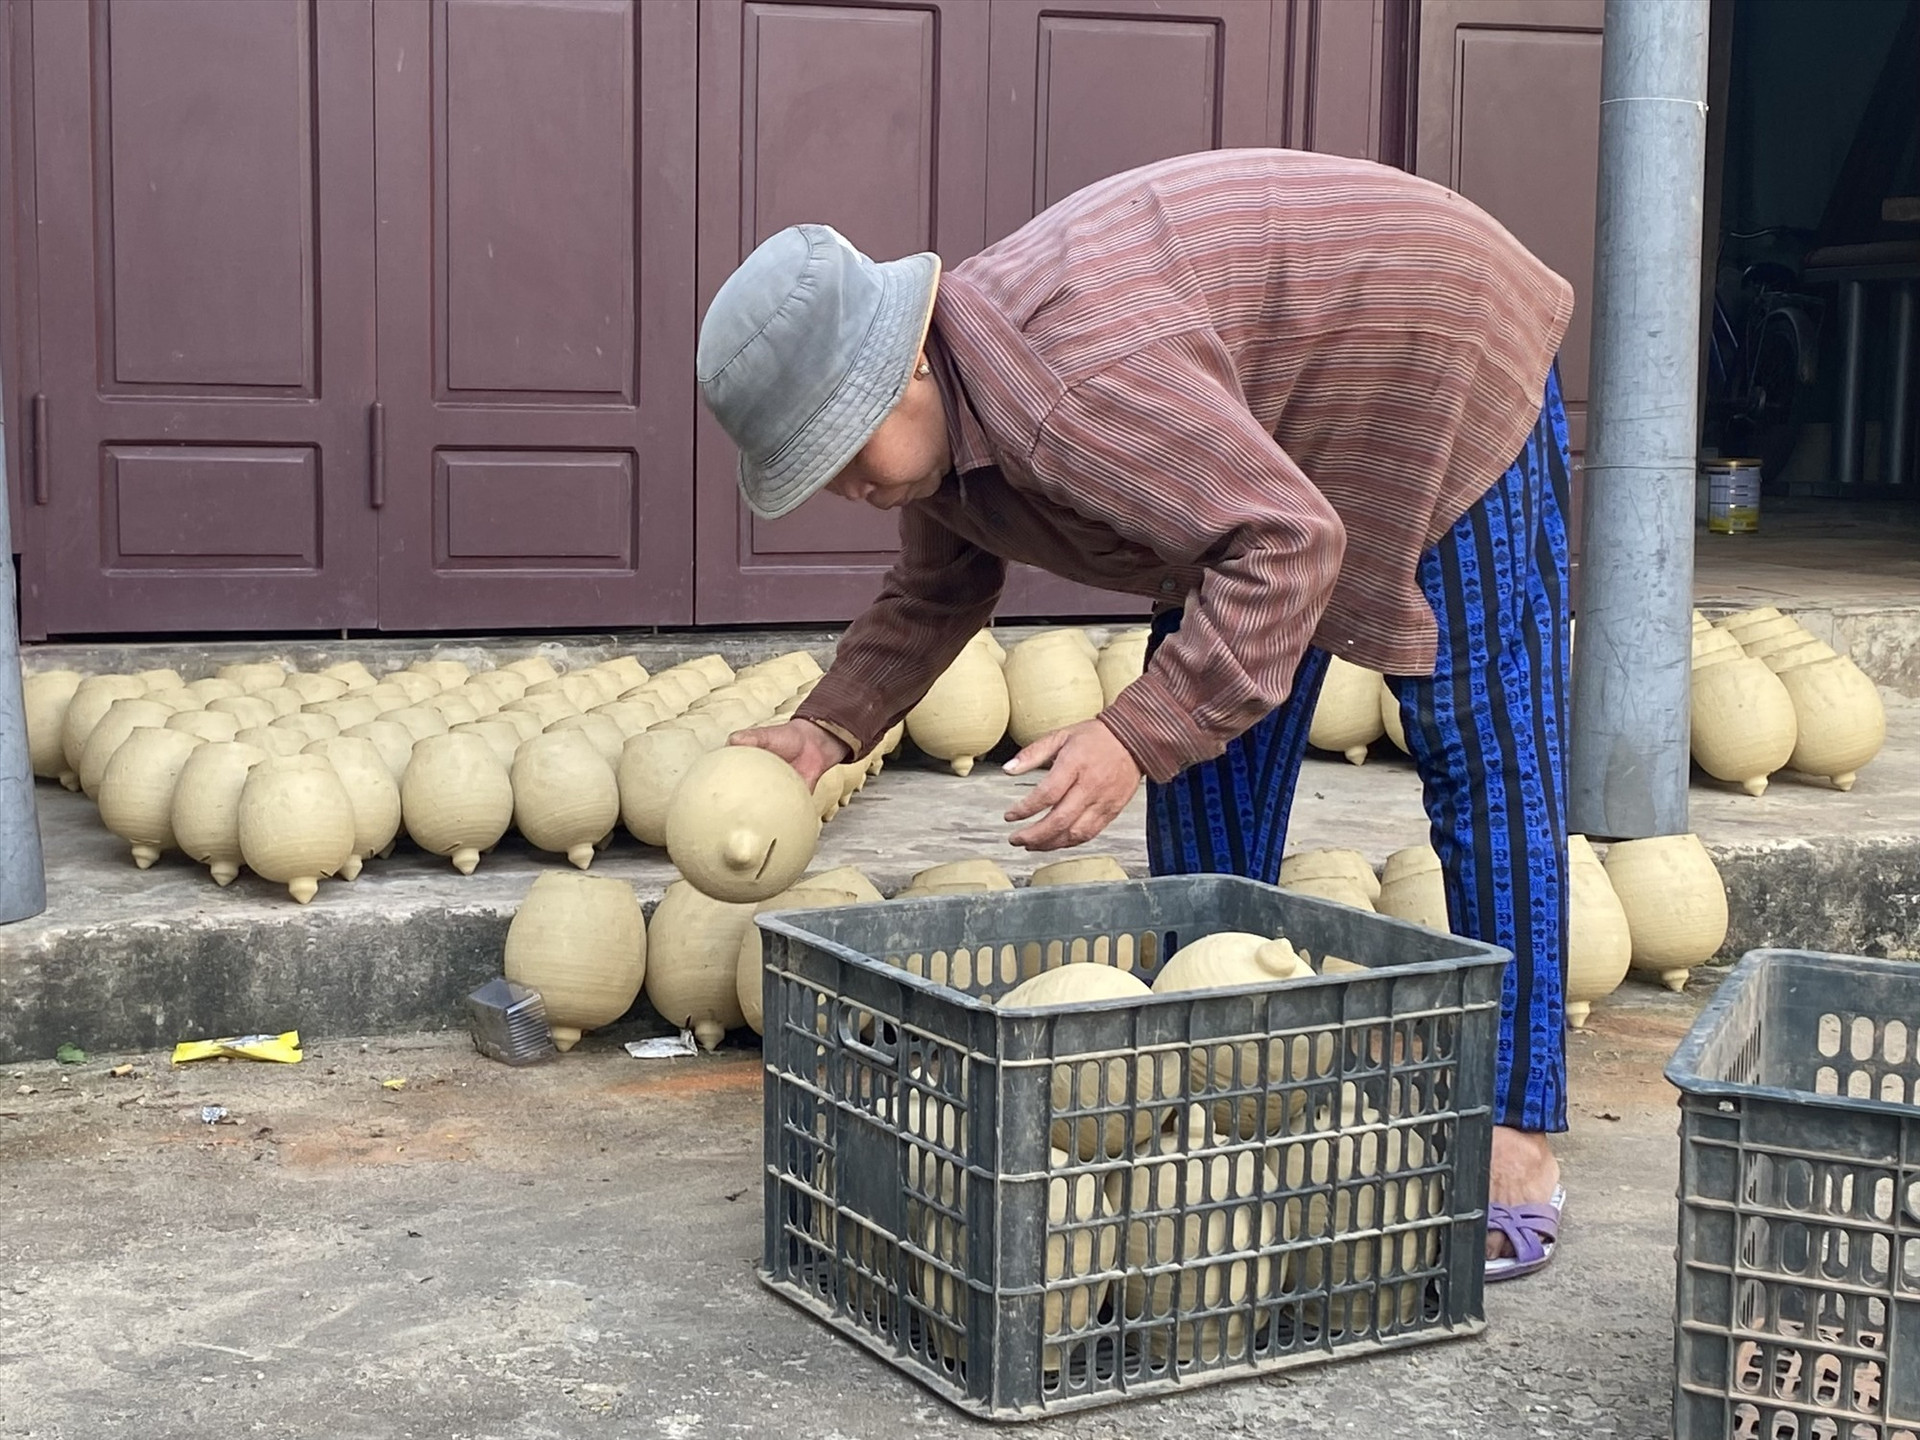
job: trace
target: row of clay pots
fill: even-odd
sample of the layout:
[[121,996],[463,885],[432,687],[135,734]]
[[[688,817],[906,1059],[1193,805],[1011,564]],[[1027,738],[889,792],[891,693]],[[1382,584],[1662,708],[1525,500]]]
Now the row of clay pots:
[[1860,769],[1877,755],[1885,739],[1885,710],[1874,684],[1848,657],[1842,656],[1773,606],[1734,613],[1710,623],[1696,611],[1693,622],[1691,743],[1694,759],[1706,773],[1758,796],[1765,792],[1769,775],[1783,768],[1829,779],[1838,790],[1850,790]]
[[[1611,844],[1603,866],[1584,835],[1569,836],[1568,970],[1563,996],[1569,1025],[1584,1028],[1592,1004],[1612,993],[1632,968],[1679,991],[1690,970],[1708,961],[1723,943],[1729,921],[1724,884],[1705,847],[1691,834]],[[1282,860],[1280,887],[1445,931],[1451,924],[1441,861],[1431,845],[1421,844],[1391,854],[1377,877],[1363,855],[1347,848],[1299,852]]]
[[[718,899],[687,879],[669,885],[648,926],[629,884],[557,870],[538,877],[508,928],[504,967],[507,978],[540,991],[557,1045],[568,1050],[585,1031],[609,1024],[627,1011],[643,988],[655,1011],[672,1023],[692,1030],[701,1045],[712,1050],[729,1030],[747,1026],[761,1034],[762,952],[756,914],[883,901],[882,895],[859,869],[846,866],[804,877],[790,877],[779,893],[756,901]],[[991,859],[975,859],[934,866],[917,873],[896,898],[1013,888],[1010,876]],[[1126,879],[1125,871],[1111,857],[1091,856],[1057,862],[1036,871],[1029,883],[1040,886]]]
[[[735,673],[715,654],[651,675],[630,657],[561,676],[538,658],[474,676],[458,661],[425,661],[378,681],[356,661],[308,676],[263,662],[229,666],[212,678],[187,684],[173,671],[90,677],[55,671],[28,676],[29,742],[37,774],[67,780],[99,802],[104,824],[127,840],[142,869],[177,846],[229,884],[242,862],[307,901],[324,875],[354,876],[368,857],[389,851],[399,829],[467,874],[514,824],[534,844],[585,868],[622,819],[647,843],[663,843],[665,802],[681,775],[737,728],[789,713],[821,672],[810,656],[798,651]],[[823,776],[820,794],[834,811],[879,764],[877,756]],[[635,821],[658,813],[660,826]]]
[[1104,647],[1095,647],[1085,629],[1069,628],[1043,632],[1004,650],[985,629],[974,635],[905,719],[906,734],[927,755],[948,762],[956,775],[968,775],[977,760],[1008,736],[1022,748],[1056,729],[1092,719],[1143,671],[1149,631],[1137,628],[1116,634]]

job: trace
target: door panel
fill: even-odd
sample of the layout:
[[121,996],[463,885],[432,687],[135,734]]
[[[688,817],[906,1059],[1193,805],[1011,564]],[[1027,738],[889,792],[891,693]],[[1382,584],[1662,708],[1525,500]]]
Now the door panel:
[[375,531],[367,496],[366,420],[374,373],[366,319],[373,305],[370,36],[365,10],[284,0],[234,6],[222,0],[64,0],[31,9],[40,393],[45,396],[45,475],[23,571],[23,604],[31,634],[173,629],[238,630],[371,626],[375,618]]
[[519,0],[381,4],[375,11],[380,297],[378,320],[385,492],[380,521],[381,624],[388,629],[593,626],[687,622],[691,615],[692,189],[695,8],[682,0],[579,0],[562,7]]
[[1587,412],[1604,0],[1424,0],[1420,15],[1417,173],[1458,190],[1500,220],[1524,244],[1576,288],[1576,310],[1561,349],[1561,374],[1575,459],[1573,525],[1576,554]]
[[[798,0],[712,0],[701,7],[701,190],[699,300],[702,313],[719,286],[758,243],[794,223],[829,223],[875,259],[934,249],[951,266],[981,247],[984,223],[987,4],[974,0],[829,4]],[[703,623],[850,618],[872,599],[896,548],[896,518],[822,494],[775,523],[754,517],[737,495],[737,451],[703,409],[698,419],[698,620]]]

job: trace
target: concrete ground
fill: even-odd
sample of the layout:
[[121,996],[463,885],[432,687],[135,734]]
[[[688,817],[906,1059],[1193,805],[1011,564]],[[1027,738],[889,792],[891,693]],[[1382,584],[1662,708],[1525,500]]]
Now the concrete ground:
[[[985,1435],[990,1431],[761,1288],[760,1068],[750,1045],[694,1060],[643,1062],[627,1057],[615,1029],[548,1066],[516,1071],[481,1059],[461,1036],[422,1034],[313,1042],[299,1067],[219,1061],[172,1068],[164,1052],[0,1068],[0,1437],[190,1440],[257,1434],[336,1440],[531,1440],[579,1436],[854,1440]],[[1560,1146],[1570,1198],[1563,1247],[1547,1272],[1488,1292],[1488,1330],[1480,1337],[1040,1421],[1017,1432],[1050,1438],[1277,1435],[1523,1440],[1573,1434],[1635,1440],[1669,1434],[1677,1151],[1673,1094],[1660,1072],[1702,1000],[1634,985],[1571,1042],[1572,1130]],[[209,1103],[229,1113],[212,1127],[199,1118]]]

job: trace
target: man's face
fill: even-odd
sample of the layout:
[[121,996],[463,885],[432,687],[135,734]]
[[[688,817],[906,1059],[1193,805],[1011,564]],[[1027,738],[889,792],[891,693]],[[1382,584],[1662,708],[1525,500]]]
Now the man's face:
[[918,377],[910,383],[904,396],[852,460],[823,488],[841,498],[863,502],[883,510],[893,510],[937,493],[951,464],[944,412],[937,387],[930,377]]

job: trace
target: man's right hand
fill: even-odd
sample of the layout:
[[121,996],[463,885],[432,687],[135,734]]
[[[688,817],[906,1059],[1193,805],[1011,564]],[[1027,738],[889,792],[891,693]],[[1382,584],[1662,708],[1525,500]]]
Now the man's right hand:
[[811,792],[828,769],[851,759],[849,747],[839,738],[815,723],[805,719],[790,719],[783,724],[744,730],[734,733],[729,740],[730,744],[752,746],[766,750],[787,761],[802,778]]

